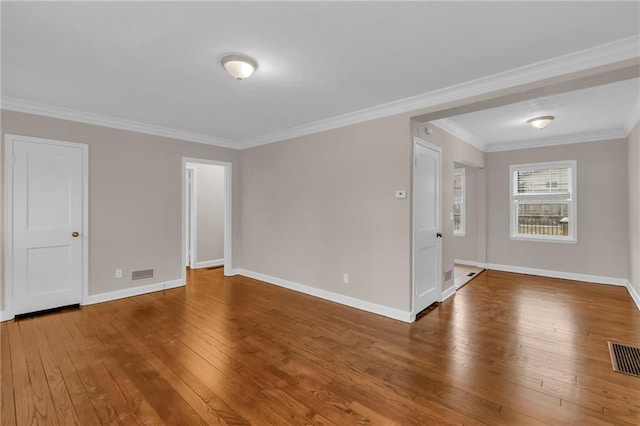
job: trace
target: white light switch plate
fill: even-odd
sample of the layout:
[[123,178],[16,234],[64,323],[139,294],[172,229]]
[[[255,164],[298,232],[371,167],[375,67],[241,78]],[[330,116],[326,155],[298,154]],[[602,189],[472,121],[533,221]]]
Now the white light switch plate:
[[407,197],[406,190],[397,190],[395,193],[395,198],[398,199],[404,199]]

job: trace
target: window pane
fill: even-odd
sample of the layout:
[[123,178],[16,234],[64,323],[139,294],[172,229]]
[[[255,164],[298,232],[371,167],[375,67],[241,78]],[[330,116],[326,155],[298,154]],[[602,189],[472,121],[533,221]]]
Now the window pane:
[[544,204],[522,203],[518,203],[518,228],[517,233],[523,235],[569,236],[569,207],[568,203],[548,203]]
[[569,168],[552,168],[549,169],[523,170],[517,171],[517,194],[538,193],[556,193],[569,191]]
[[458,203],[454,203],[453,210],[453,220],[454,232],[458,232],[462,230],[461,209],[460,204]]
[[454,196],[454,201],[458,202],[461,201],[462,195],[462,174],[456,173],[453,176],[454,189],[453,198]]

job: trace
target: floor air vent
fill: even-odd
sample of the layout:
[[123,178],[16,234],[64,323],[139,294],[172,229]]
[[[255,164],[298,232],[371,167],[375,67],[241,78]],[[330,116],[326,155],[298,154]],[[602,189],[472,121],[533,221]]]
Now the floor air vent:
[[608,342],[614,371],[623,373],[638,377],[640,377],[640,348],[620,344],[611,342]]
[[131,280],[138,280],[150,278],[153,278],[154,274],[154,270],[153,269],[150,269],[146,270],[133,271]]

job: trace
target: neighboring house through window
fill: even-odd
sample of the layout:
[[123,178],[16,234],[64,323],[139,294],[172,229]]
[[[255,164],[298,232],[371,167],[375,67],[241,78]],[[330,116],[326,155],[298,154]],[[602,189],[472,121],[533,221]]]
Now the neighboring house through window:
[[453,204],[453,215],[454,235],[461,236],[465,236],[465,226],[466,222],[465,211],[465,195],[466,187],[465,171],[464,167],[459,169],[454,169],[453,178],[454,185]]
[[561,161],[557,162],[514,165],[510,166],[510,199],[511,203],[510,226],[512,239],[565,242],[573,243],[577,241],[576,224],[576,161]]

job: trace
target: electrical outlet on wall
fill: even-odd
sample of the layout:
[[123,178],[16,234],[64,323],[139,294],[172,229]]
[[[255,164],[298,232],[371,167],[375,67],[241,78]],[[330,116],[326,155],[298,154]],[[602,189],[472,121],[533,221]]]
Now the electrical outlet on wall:
[[121,269],[116,269],[115,272],[115,278],[117,279],[121,279],[123,276],[123,270]]
[[348,273],[344,273],[343,276],[343,282],[344,284],[348,284],[349,282],[349,275]]

